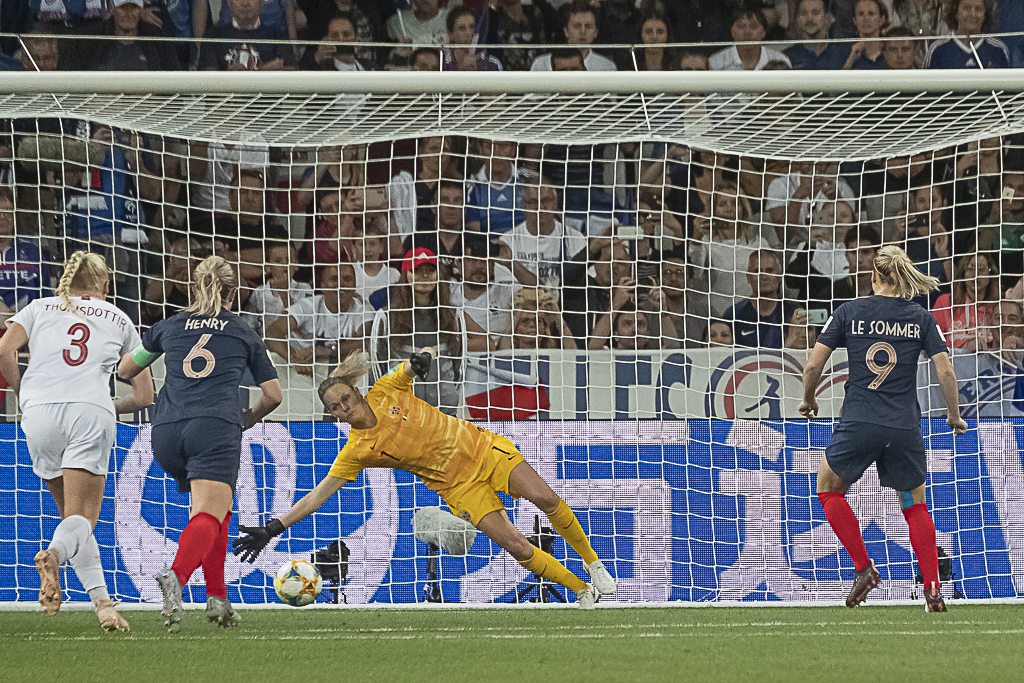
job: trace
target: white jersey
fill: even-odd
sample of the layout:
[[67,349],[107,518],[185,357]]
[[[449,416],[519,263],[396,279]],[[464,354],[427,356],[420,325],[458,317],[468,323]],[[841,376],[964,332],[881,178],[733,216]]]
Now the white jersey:
[[78,306],[78,314],[67,310],[67,305],[59,296],[36,299],[9,320],[25,328],[31,358],[21,383],[20,402],[22,410],[36,405],[78,402],[94,404],[114,412],[109,380],[121,357],[142,342],[138,333],[128,316],[111,304],[98,299],[73,297],[72,301]]

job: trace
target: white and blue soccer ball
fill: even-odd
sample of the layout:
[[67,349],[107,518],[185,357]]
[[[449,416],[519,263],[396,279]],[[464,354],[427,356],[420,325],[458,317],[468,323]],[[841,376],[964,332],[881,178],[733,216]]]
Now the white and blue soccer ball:
[[321,592],[322,582],[320,571],[311,563],[304,560],[290,560],[282,565],[278,570],[274,579],[274,589],[281,601],[289,606],[300,607],[313,603]]

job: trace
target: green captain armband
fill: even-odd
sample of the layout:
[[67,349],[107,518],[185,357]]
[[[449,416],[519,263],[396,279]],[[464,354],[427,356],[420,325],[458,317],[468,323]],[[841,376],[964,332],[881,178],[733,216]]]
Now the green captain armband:
[[133,361],[141,368],[145,368],[149,366],[158,359],[161,354],[148,351],[141,344],[131,351],[130,356]]

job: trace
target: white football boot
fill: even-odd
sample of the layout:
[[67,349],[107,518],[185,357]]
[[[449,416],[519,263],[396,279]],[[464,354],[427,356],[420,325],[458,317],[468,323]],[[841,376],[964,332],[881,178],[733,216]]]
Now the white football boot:
[[610,574],[601,561],[598,560],[590,564],[584,563],[584,567],[588,572],[590,576],[592,584],[601,595],[614,596],[617,590],[615,579]]
[[578,608],[584,610],[589,610],[593,609],[600,595],[597,589],[594,585],[590,584],[585,588],[577,591]]

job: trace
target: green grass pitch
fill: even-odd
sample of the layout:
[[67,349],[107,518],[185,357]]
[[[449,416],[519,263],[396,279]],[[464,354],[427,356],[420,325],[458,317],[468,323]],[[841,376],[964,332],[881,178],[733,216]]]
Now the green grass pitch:
[[585,613],[575,609],[440,609],[246,610],[239,628],[224,631],[207,623],[201,611],[187,611],[179,633],[166,634],[158,611],[127,611],[131,634],[102,633],[91,611],[66,611],[52,618],[40,613],[0,612],[0,681],[210,681],[283,682],[372,681],[468,683],[596,682],[717,681],[890,681],[1011,682],[1024,678],[1024,607],[1017,605],[953,605],[948,614],[926,615],[921,606],[867,606],[860,608],[679,608],[599,609]]

